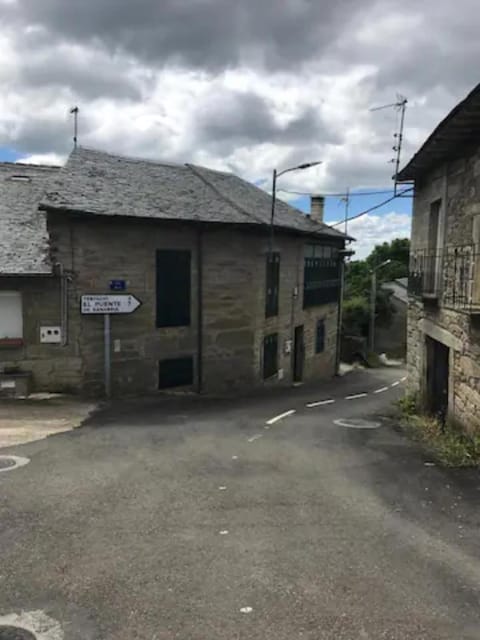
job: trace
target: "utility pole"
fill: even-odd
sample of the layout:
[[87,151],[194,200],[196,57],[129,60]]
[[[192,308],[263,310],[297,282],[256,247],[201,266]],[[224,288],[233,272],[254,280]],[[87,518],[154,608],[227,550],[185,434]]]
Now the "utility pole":
[[345,203],[345,235],[347,235],[348,231],[348,226],[349,206],[349,188],[348,186],[346,190]]
[[387,265],[391,262],[391,259],[388,259],[375,267],[375,268],[371,270],[371,282],[370,305],[369,337],[368,344],[369,352],[374,352],[375,342],[375,324],[376,304],[377,282],[377,271],[381,268]]

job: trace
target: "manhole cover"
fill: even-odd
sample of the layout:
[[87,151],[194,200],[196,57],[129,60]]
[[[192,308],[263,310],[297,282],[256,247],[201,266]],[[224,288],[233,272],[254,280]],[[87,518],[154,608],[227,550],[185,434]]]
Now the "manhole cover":
[[9,468],[16,465],[15,460],[10,458],[0,458],[0,470]]
[[[0,455],[0,472],[7,472],[27,464],[31,461],[29,458],[11,455]],[[2,640],[1,635],[0,640]]]
[[0,628],[0,640],[36,640],[36,636],[28,630],[19,627],[13,626],[3,626],[3,624]]
[[343,427],[355,429],[376,429],[382,426],[380,422],[370,421],[358,418],[352,418],[350,419],[338,419],[334,421],[335,424]]

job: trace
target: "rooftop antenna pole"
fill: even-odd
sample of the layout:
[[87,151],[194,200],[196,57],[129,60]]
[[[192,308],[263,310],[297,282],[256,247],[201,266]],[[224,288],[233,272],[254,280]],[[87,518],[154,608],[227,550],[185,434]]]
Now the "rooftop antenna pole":
[[74,129],[73,144],[75,150],[77,148],[78,130],[78,117],[79,109],[77,105],[70,110],[71,115],[72,113],[74,117]]
[[403,138],[404,127],[405,119],[405,115],[407,103],[407,99],[403,96],[399,96],[399,100],[398,105],[401,113],[400,120],[400,127],[398,133],[395,134],[396,142],[393,148],[394,151],[396,151],[395,172],[394,185],[394,195],[397,196],[397,190],[398,182],[397,177],[399,173],[400,167],[401,153]]
[[390,161],[390,162],[395,164],[394,185],[394,196],[397,196],[397,192],[398,182],[397,178],[400,168],[401,154],[403,139],[406,107],[408,102],[407,98],[397,93],[397,102],[377,107],[371,108],[370,111],[376,111],[388,108],[394,108],[398,111],[400,111],[400,123],[399,130],[394,135],[396,142],[392,149],[396,152],[396,157]]

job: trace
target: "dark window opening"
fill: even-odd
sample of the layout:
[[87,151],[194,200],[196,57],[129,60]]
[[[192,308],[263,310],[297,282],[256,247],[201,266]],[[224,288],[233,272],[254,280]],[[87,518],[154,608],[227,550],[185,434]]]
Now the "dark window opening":
[[266,306],[265,313],[266,317],[270,317],[278,315],[279,301],[279,283],[280,261],[280,255],[277,253],[268,253],[266,260]]
[[318,353],[322,353],[325,349],[325,323],[324,319],[317,320],[316,331],[315,351],[318,355]]
[[159,389],[163,389],[191,385],[193,384],[193,358],[191,356],[179,358],[163,360],[159,362]]
[[187,250],[158,250],[156,254],[156,327],[190,326],[191,291],[191,252]]
[[303,307],[305,308],[338,302],[340,294],[340,261],[337,257],[323,258],[312,258],[306,257],[304,260],[304,292]]
[[275,333],[265,336],[263,346],[263,378],[266,379],[275,375],[278,370],[278,334]]

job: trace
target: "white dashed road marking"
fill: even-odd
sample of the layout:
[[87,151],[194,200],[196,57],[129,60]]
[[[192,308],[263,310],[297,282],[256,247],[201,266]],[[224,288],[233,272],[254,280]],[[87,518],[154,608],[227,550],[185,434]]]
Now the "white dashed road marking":
[[346,400],[351,400],[365,397],[369,394],[365,393],[358,393],[360,394],[356,394],[348,396],[345,397]]
[[406,376],[402,378],[401,377],[400,382],[405,382],[407,380],[407,376]]
[[271,425],[274,424],[282,419],[294,414],[297,411],[294,409],[287,411],[272,418],[266,422],[267,425]]
[[375,394],[381,393],[387,391],[389,387],[383,387],[374,391]]
[[222,530],[218,533],[221,535],[228,535],[229,531],[227,530]]
[[255,441],[263,437],[263,434],[257,434],[253,436],[249,438],[248,437],[248,442],[250,443]]
[[394,382],[391,385],[391,387],[395,387],[399,385],[401,383],[398,381]]
[[329,399],[327,400],[319,401],[310,403],[306,405],[308,408],[312,408],[325,405],[331,404],[335,402],[335,400],[333,399]]
[[253,608],[249,606],[245,607],[242,607],[240,610],[240,612],[245,613],[251,613],[253,610]]
[[225,486],[220,486],[218,489],[221,491],[224,491],[228,488]]
[[232,455],[232,460],[237,460],[238,458],[238,456],[234,455],[233,457]]

